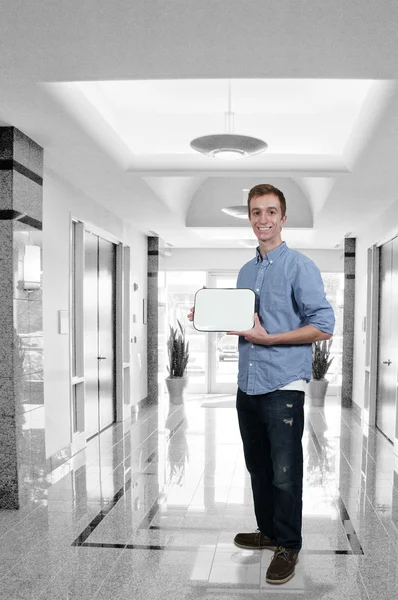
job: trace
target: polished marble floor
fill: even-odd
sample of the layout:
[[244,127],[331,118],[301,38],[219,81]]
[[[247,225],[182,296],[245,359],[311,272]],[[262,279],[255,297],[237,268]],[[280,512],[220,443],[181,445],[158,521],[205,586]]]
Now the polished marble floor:
[[257,598],[347,600],[398,599],[398,459],[389,443],[380,432],[361,423],[351,410],[341,409],[337,397],[328,397],[324,409],[306,406],[306,427],[303,442],[305,458],[303,530],[303,548],[294,578],[283,586],[271,586],[265,582],[265,573],[273,552],[240,550],[232,544],[235,532],[255,530],[249,479],[245,470],[233,398],[225,395],[186,395],[183,405],[170,404],[167,396],[162,396],[158,405],[144,408],[133,419],[117,424],[89,442],[87,448],[47,476],[36,462],[43,451],[36,447],[44,441],[40,411],[31,410],[28,414],[32,464],[25,466],[25,483],[29,501],[21,511],[0,511],[0,597],[9,600],[17,599],[82,600],[168,599],[229,600]]

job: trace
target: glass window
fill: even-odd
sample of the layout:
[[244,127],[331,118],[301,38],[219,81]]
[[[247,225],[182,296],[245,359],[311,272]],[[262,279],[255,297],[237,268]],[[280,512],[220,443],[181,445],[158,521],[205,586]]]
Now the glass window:
[[160,292],[159,323],[159,374],[162,379],[168,376],[167,365],[168,365],[167,346],[170,326],[178,327],[177,319],[185,329],[186,338],[189,343],[189,352],[190,356],[187,370],[189,377],[187,391],[197,393],[206,392],[206,345],[207,341],[206,334],[195,330],[192,324],[188,321],[187,316],[194,303],[194,296],[197,291],[206,285],[207,275],[205,271],[165,271],[159,279]]

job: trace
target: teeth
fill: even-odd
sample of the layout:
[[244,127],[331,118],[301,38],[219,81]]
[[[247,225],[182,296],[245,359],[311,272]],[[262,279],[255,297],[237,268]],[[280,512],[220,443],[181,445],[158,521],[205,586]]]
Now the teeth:
[[260,228],[262,227],[259,228],[261,232],[262,231],[269,230],[270,228],[271,227],[265,228]]

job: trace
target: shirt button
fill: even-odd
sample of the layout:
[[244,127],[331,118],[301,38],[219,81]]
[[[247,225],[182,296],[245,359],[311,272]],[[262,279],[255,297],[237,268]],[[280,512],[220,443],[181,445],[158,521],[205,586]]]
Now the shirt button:
[[273,264],[273,261],[272,260],[268,261],[271,263],[269,264]]
[[261,290],[258,288],[256,288],[256,291],[259,292]]
[[251,348],[254,348],[254,345],[251,345]]
[[252,363],[249,363],[250,368],[252,365]]

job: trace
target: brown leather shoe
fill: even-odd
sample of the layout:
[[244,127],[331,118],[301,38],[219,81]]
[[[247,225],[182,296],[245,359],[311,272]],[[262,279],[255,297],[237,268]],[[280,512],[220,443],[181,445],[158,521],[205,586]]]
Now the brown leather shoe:
[[265,536],[258,530],[256,532],[250,533],[239,533],[235,536],[234,541],[235,545],[241,548],[253,550],[267,549],[274,550],[276,549],[276,542]]
[[282,546],[278,546],[271,561],[266,574],[266,582],[272,584],[282,584],[287,582],[294,576],[295,570],[295,566],[298,562],[298,557],[299,553],[297,550],[285,548]]

